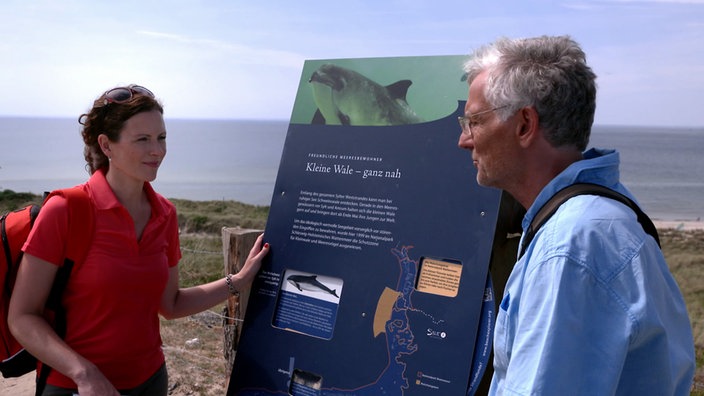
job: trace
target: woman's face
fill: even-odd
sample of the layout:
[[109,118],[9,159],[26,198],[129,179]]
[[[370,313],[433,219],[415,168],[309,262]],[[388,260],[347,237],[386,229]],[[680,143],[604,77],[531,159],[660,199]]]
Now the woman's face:
[[162,114],[156,110],[136,114],[125,122],[118,141],[109,141],[106,137],[101,140],[101,146],[105,154],[110,158],[109,173],[118,172],[119,176],[139,182],[150,182],[156,179],[158,169],[166,154],[166,129]]

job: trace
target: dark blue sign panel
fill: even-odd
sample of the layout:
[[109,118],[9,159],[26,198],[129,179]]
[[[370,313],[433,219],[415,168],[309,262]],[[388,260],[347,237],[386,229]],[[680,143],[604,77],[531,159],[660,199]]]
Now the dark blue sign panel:
[[460,131],[456,118],[462,114],[468,85],[462,79],[461,56],[364,59],[306,62],[279,169],[265,235],[272,248],[252,290],[227,395],[465,395],[486,367],[494,304],[487,278],[492,242],[501,192],[478,186],[470,154],[456,147]]

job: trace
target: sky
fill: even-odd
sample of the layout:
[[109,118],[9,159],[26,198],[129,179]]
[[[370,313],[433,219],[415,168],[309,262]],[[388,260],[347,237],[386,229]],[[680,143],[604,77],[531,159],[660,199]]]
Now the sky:
[[0,116],[47,117],[75,117],[88,110],[94,99],[111,87],[136,83],[150,88],[165,105],[165,118],[289,120],[305,60],[409,56],[464,55],[500,37],[524,37],[567,34],[581,44],[598,79],[596,124],[617,125],[704,127],[704,0],[611,0],[539,1],[511,0],[492,1],[450,0],[297,0],[173,0],[169,1],[29,0],[4,0],[0,6]]

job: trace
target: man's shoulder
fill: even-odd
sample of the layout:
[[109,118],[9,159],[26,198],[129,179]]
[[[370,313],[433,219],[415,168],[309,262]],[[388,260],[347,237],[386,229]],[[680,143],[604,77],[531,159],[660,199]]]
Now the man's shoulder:
[[542,226],[540,240],[549,246],[552,253],[562,255],[578,262],[583,265],[590,266],[597,264],[603,270],[605,260],[618,266],[620,262],[636,255],[643,244],[646,235],[639,223],[635,212],[625,205],[612,199],[600,196],[586,195],[580,195],[572,198],[563,204],[552,217]]

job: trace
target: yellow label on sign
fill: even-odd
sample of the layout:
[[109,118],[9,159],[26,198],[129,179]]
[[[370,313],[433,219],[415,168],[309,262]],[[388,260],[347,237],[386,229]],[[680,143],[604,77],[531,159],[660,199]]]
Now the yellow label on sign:
[[450,297],[455,297],[458,292],[463,265],[440,260],[425,258],[421,261],[420,273],[417,285],[417,290],[423,292]]

